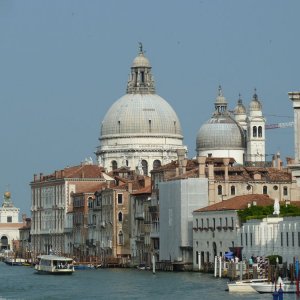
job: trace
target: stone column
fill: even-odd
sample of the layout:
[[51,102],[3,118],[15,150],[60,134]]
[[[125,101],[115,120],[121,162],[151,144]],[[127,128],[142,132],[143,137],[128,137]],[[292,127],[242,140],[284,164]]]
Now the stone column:
[[295,161],[296,164],[299,164],[300,160],[300,141],[298,135],[299,133],[300,135],[300,92],[289,92],[288,94],[290,99],[293,101],[294,117],[294,133]]

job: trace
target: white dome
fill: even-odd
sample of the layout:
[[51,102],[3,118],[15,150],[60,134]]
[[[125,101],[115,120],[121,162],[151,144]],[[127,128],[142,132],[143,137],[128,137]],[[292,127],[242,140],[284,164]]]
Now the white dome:
[[159,135],[170,136],[177,136],[182,138],[182,132],[179,120],[175,112],[169,104],[161,97],[156,94],[126,94],[113,104],[104,117],[101,128],[101,137],[105,137],[109,135],[114,135],[118,136],[123,135],[140,135],[155,136]]
[[197,151],[198,152],[217,149],[217,150],[221,149],[225,150],[230,149],[230,150],[237,149],[245,149],[245,139],[243,131],[241,127],[228,115],[215,115],[203,125],[201,127],[198,132],[196,141]]

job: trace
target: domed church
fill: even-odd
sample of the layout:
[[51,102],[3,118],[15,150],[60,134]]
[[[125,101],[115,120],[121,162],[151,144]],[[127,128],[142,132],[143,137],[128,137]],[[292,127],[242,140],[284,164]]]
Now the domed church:
[[249,106],[248,115],[240,97],[237,105],[233,111],[227,110],[227,102],[223,94],[221,86],[219,86],[218,93],[215,103],[215,110],[212,116],[206,123],[202,125],[198,132],[196,140],[196,150],[198,156],[231,157],[235,159],[236,163],[241,164],[256,165],[265,162],[265,119],[262,114],[262,106],[255,91]]
[[154,80],[151,71],[151,65],[149,61],[145,56],[141,42],[140,44],[138,56],[134,59],[131,67],[131,71],[128,82],[126,94],[114,103],[107,112],[102,122],[100,132],[100,144],[96,152],[98,163],[108,171],[123,167],[127,167],[138,172],[142,175],[148,175],[151,170],[173,160],[177,159],[177,150],[187,151],[187,147],[183,145],[183,137],[180,122],[175,112],[168,102],[156,94]]

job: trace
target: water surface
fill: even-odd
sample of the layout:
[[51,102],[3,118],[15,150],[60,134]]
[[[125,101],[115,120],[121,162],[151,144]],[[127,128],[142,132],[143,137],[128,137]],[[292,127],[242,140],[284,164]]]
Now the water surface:
[[[227,279],[216,279],[210,274],[205,274],[190,272],[186,273],[166,272],[157,272],[154,276],[151,271],[146,271],[127,269],[101,269],[95,270],[77,271],[72,275],[40,275],[35,273],[33,268],[27,267],[9,266],[0,262],[0,300],[9,299],[19,300],[24,299],[48,299],[46,300],[68,299],[165,299],[180,300],[178,299],[218,300],[241,299],[245,300],[250,299],[256,300],[265,299],[273,299],[272,294],[231,294],[225,291]],[[293,300],[297,299],[295,295],[284,295],[284,300]]]

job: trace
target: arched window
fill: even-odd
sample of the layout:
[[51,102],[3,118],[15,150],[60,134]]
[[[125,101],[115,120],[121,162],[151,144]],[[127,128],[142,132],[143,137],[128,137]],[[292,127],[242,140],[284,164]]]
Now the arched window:
[[122,231],[119,231],[118,236],[118,243],[119,245],[123,245],[124,243],[124,236]]
[[119,212],[118,215],[118,221],[121,222],[122,222],[123,218],[123,216],[122,212]]
[[262,126],[259,126],[258,129],[258,137],[262,137]]
[[218,195],[222,195],[222,185],[218,185]]
[[288,190],[287,186],[284,186],[283,189],[283,195],[286,196],[288,195]]
[[161,167],[161,161],[159,160],[155,160],[153,163],[153,169],[157,169],[157,168]]
[[257,137],[257,127],[255,126],[253,126],[253,137]]
[[142,160],[142,167],[144,175],[146,175],[147,177],[148,173],[148,162],[146,160]]
[[116,170],[118,167],[117,163],[114,159],[114,161],[112,161],[112,170]]
[[9,249],[8,238],[6,236],[2,236],[1,239],[1,249]]
[[235,186],[231,186],[231,195],[235,195],[235,191],[236,192]]
[[267,194],[268,193],[268,189],[267,186],[263,186],[263,194]]

